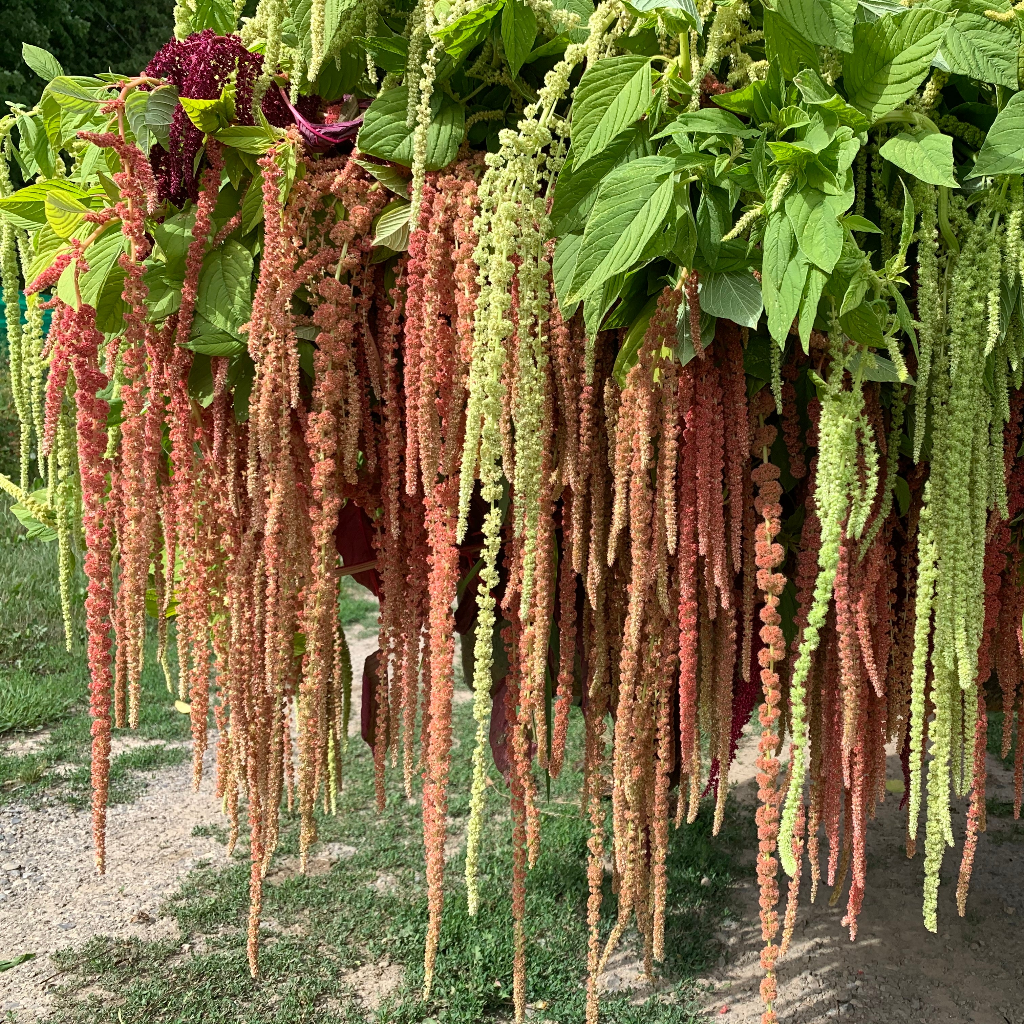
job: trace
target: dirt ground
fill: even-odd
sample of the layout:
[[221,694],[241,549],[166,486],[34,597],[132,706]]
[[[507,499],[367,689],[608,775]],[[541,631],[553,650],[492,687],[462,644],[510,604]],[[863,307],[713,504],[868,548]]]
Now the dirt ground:
[[[1024,1024],[1024,823],[992,815],[979,844],[966,918],[958,918],[954,899],[961,847],[948,850],[943,866],[938,935],[927,933],[921,921],[922,855],[908,861],[903,848],[904,822],[899,795],[890,795],[869,827],[868,882],[857,942],[851,944],[841,924],[846,896],[832,909],[825,888],[811,906],[806,878],[792,947],[779,967],[778,1017],[787,1024],[823,1024],[837,1017],[858,1024]],[[176,923],[160,914],[160,905],[199,861],[223,858],[223,846],[213,838],[192,835],[195,826],[221,823],[220,806],[214,795],[211,770],[197,793],[189,786],[189,764],[153,772],[150,785],[135,803],[111,808],[108,833],[109,867],[103,878],[94,873],[89,814],[55,806],[33,810],[15,804],[0,810],[0,960],[35,951],[37,958],[0,975],[0,1013],[11,1010],[19,1022],[36,1021],[50,1004],[49,991],[60,981],[48,953],[99,933],[155,939],[175,935]],[[760,1022],[758,893],[755,881],[737,883],[735,912],[719,934],[723,949],[718,968],[705,980],[707,1017],[749,1024]],[[754,813],[756,736],[746,735],[731,775],[742,813]],[[635,955],[626,948],[603,980],[605,989],[635,988],[638,999],[646,993]],[[1012,801],[1012,777],[991,758],[989,797]],[[369,635],[352,643],[353,663],[359,667],[376,642]],[[376,992],[389,965],[373,965],[366,984]],[[962,836],[966,804],[960,802],[954,816]],[[888,777],[902,779],[898,758],[891,757]],[[347,848],[322,853],[340,859],[350,854]],[[353,709],[352,730],[358,731],[358,705]],[[286,873],[292,865],[281,863],[275,870]],[[740,853],[753,864],[754,850]]]
[[[899,810],[900,795],[890,794],[869,826],[867,887],[855,943],[840,923],[845,911],[846,892],[833,909],[828,906],[830,892],[823,885],[813,906],[809,901],[810,885],[806,864],[796,929],[788,955],[780,962],[777,1013],[786,1024],[818,1024],[838,1017],[856,1024],[888,1024],[892,1022],[980,1024],[1024,1024],[1024,823],[989,814],[987,834],[980,836],[965,918],[958,917],[955,897],[967,803],[955,803],[954,826],[959,845],[946,851],[941,874],[938,935],[927,932],[922,923],[923,842],[915,859],[907,860],[904,847],[905,813]],[[761,1015],[759,954],[761,947],[757,883],[753,880],[737,887],[736,920],[721,933],[727,961],[707,980],[716,987],[706,1002],[710,1014],[740,1024],[758,1024]],[[732,776],[737,796],[752,812],[756,798],[755,768],[756,736],[744,736]],[[1012,802],[1012,774],[990,757],[988,797]],[[898,757],[889,757],[888,778],[903,781]]]

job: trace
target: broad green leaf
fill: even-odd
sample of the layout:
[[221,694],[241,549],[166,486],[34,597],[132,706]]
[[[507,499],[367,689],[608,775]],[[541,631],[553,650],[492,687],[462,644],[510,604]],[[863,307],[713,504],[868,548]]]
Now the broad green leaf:
[[[844,332],[852,339],[862,344],[869,345],[882,345],[884,341],[883,333],[877,317],[871,305],[866,302],[862,302],[856,307],[840,317],[840,324]],[[865,379],[878,379],[873,377]],[[892,379],[898,380],[898,376]]]
[[45,81],[49,82],[56,78],[64,75],[63,67],[55,56],[46,50],[28,43],[22,43],[22,58],[31,70]]
[[410,233],[410,219],[411,203],[401,199],[396,199],[386,205],[377,217],[374,225],[375,233],[373,246],[383,246],[397,252],[408,249]]
[[165,264],[156,263],[148,267],[144,278],[148,291],[146,303],[147,307],[147,318],[150,322],[159,323],[178,310],[181,304],[182,279],[171,277]]
[[806,282],[798,316],[798,331],[802,346],[805,352],[809,352],[810,337],[822,291],[827,279],[826,273],[815,266],[809,266]]
[[[402,86],[380,93],[367,110],[357,140],[358,149],[363,153],[406,166],[411,166],[413,159],[413,130],[406,124],[407,88]],[[446,95],[435,92],[431,102],[432,116],[427,135],[426,170],[440,170],[455,158],[465,133],[465,108]]]
[[620,387],[624,387],[629,370],[636,364],[640,347],[649,324],[656,310],[658,296],[651,296],[627,332],[625,339],[620,347],[613,365],[613,375]]
[[70,238],[75,231],[83,222],[85,214],[91,209],[72,195],[61,190],[52,190],[47,194],[44,207],[46,219],[50,226],[57,235],[65,239]]
[[844,226],[855,232],[881,233],[881,229],[871,221],[864,217],[856,214],[846,214],[841,219]]
[[127,97],[125,103],[125,111],[131,130],[143,152],[148,156],[152,140],[152,134],[148,126],[146,115],[150,94],[135,89]]
[[662,225],[673,201],[672,159],[653,156],[635,160],[611,172],[603,181],[583,235],[573,279],[571,301],[601,287],[608,278],[630,268]]
[[857,0],[779,0],[777,7],[778,14],[790,24],[800,36],[812,43],[833,47],[846,52],[852,52],[854,48],[854,23],[858,9]]
[[[577,26],[567,30],[567,34],[572,42],[580,43],[586,41],[588,34],[588,22],[590,17],[594,12],[594,6],[590,0],[554,0],[553,6],[555,10],[559,10],[576,14],[579,20]],[[552,19],[557,21],[557,15]]]
[[904,131],[900,135],[886,141],[881,147],[879,152],[883,157],[920,180],[929,184],[957,188],[959,184],[954,174],[953,137],[938,133],[913,133]]
[[764,34],[766,53],[770,61],[778,62],[785,78],[792,80],[803,67],[817,69],[819,65],[817,47],[778,13],[766,7],[764,11]]
[[852,374],[859,374],[861,380],[885,383],[897,383],[901,381],[895,366],[890,359],[870,351],[858,350],[851,354],[849,367]]
[[795,239],[791,222],[783,211],[777,211],[770,216],[763,241],[763,255],[762,270],[763,278],[767,278],[776,291],[780,286],[795,249]]
[[379,181],[390,191],[405,198],[409,198],[409,178],[396,168],[388,164],[381,164],[360,158],[356,158],[355,162],[374,178]]
[[[20,136],[19,152],[30,164],[30,173],[40,173],[45,178],[53,178],[55,171],[55,156],[41,119],[38,115],[18,113],[17,120]],[[97,147],[91,147],[95,152]]]
[[911,499],[911,492],[908,482],[901,476],[897,476],[894,482],[894,489],[899,508],[899,514],[901,517],[905,516],[909,510]]
[[146,124],[155,139],[167,150],[169,144],[169,133],[174,111],[178,105],[178,96],[177,89],[173,86],[159,86],[150,93],[146,109]]
[[803,295],[810,265],[802,254],[796,254],[786,266],[777,290],[774,285],[767,276],[762,276],[762,289],[768,321],[769,334],[780,344],[784,344],[794,320],[797,316]]
[[33,231],[47,221],[46,200],[49,195],[58,193],[82,202],[87,201],[87,194],[77,186],[65,179],[53,179],[42,182],[31,184],[7,197],[0,199],[0,209],[15,227]]
[[874,22],[858,23],[854,29],[855,53],[844,55],[844,83],[850,102],[874,121],[890,111],[914,94],[929,72],[934,57],[944,39],[949,23],[946,15],[924,7],[915,7],[901,14],[887,15]]
[[572,144],[576,154],[575,165],[580,167],[604,150],[618,134],[638,120],[646,110],[651,100],[651,58],[635,55],[624,55],[600,60],[586,70],[574,94],[571,127]]
[[703,34],[703,22],[696,4],[693,0],[628,0],[629,7],[640,13],[660,11],[680,12],[698,34]]
[[199,277],[196,310],[219,330],[230,335],[237,335],[239,326],[248,320],[251,312],[251,300],[253,261],[252,253],[242,245],[230,239],[222,247],[207,254]]
[[795,192],[786,199],[785,208],[800,250],[810,261],[826,273],[830,273],[842,252],[844,233],[834,210],[821,192]]
[[1016,90],[1018,85],[1018,64],[1019,34],[1010,25],[992,21],[982,14],[967,11],[958,15],[942,43],[941,55],[952,73]]
[[522,66],[532,49],[537,33],[537,20],[532,8],[521,0],[507,0],[502,12],[501,33],[506,57],[512,76],[517,76]]
[[569,303],[569,296],[582,237],[579,233],[562,236],[556,245],[552,261],[552,272],[556,297],[563,316],[567,320],[574,312],[579,302]]
[[557,236],[583,229],[595,199],[599,185],[604,176],[625,158],[635,141],[635,133],[627,132],[618,137],[598,155],[577,171],[575,164],[575,157],[570,149],[571,160],[564,165],[558,176],[551,213],[552,228]]
[[760,130],[748,126],[732,113],[724,109],[708,108],[701,110],[682,114],[663,131],[658,137],[679,132],[713,134],[746,138],[753,138],[760,135]]
[[236,29],[237,21],[234,0],[195,0],[194,5],[183,5],[189,12],[193,33],[202,31],[209,28],[222,35],[232,34]]
[[190,119],[199,130],[212,135],[230,126],[235,119],[235,85],[230,80],[223,88],[219,97],[212,99],[196,99],[188,97],[179,97],[179,101]]
[[118,263],[120,257],[125,251],[125,239],[118,226],[107,230],[84,253],[90,269],[80,277],[80,289],[83,302],[96,308],[110,276],[120,270]]
[[622,273],[618,273],[604,282],[601,288],[591,291],[584,300],[583,313],[584,326],[587,336],[592,338],[596,336],[607,313],[620,295],[626,275]]
[[1024,92],[1016,92],[1009,100],[1006,105],[998,114],[987,134],[974,166],[968,177],[973,178],[985,175],[1019,174],[1024,172]]
[[359,41],[370,55],[376,65],[391,73],[401,73],[405,71],[408,57],[408,41],[402,36],[379,37],[359,37]]
[[760,286],[751,273],[716,273],[712,272],[701,276],[700,304],[702,309],[714,316],[724,318],[742,326],[756,328],[764,306]]
[[482,42],[489,28],[489,23],[502,9],[507,0],[484,0],[484,2],[448,24],[436,30],[432,35],[455,61],[463,59],[476,45]]
[[871,125],[870,119],[848,103],[823,81],[817,71],[806,69],[795,76],[794,81],[806,103],[829,111],[837,117],[839,124],[849,127],[858,134],[867,130]]
[[241,213],[243,234],[247,234],[263,221],[264,214],[262,190],[263,186],[263,174],[261,168],[253,176],[242,202]]
[[59,76],[50,81],[44,92],[54,99],[62,110],[77,114],[98,114],[100,104],[111,98],[112,93],[97,87],[101,84],[92,79],[81,79],[71,76]]
[[[257,156],[265,154],[279,139],[271,137],[263,127],[253,127],[233,125],[215,132],[213,137],[223,144],[249,154]],[[282,138],[285,133],[281,132]]]

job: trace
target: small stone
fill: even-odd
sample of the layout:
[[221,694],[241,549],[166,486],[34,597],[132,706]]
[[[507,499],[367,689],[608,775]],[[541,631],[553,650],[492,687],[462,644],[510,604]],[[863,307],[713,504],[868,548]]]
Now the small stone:
[[702,887],[706,887],[710,886],[711,882],[710,878],[707,876],[702,876],[700,884]]
[[972,950],[976,950],[980,949],[979,943],[978,942],[974,942],[970,944],[970,949]]
[[1008,905],[1004,905],[1004,912],[1009,915],[1015,914],[1015,907]]
[[57,927],[63,930],[67,930],[74,929],[76,926],[75,922],[69,921],[63,921],[61,922],[57,922]]
[[12,861],[0,865],[0,870],[9,873],[22,870],[22,865]]

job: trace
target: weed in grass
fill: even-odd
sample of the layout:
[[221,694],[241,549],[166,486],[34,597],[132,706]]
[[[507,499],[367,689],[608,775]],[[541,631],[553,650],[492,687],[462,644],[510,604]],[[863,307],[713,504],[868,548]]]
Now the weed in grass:
[[[259,1024],[366,1021],[366,1005],[359,1001],[359,967],[388,963],[402,968],[402,980],[371,1015],[380,1024],[467,1024],[511,1019],[512,933],[508,885],[512,857],[507,796],[500,780],[489,791],[489,810],[480,875],[481,903],[477,918],[469,918],[461,878],[465,859],[453,841],[435,996],[428,1004],[420,999],[426,907],[419,805],[396,795],[379,817],[373,813],[373,760],[363,744],[354,743],[339,815],[319,819],[320,840],[354,847],[357,852],[322,875],[287,877],[266,889],[260,979],[249,979],[245,956],[245,925],[248,908],[248,863],[242,855],[222,866],[194,871],[168,905],[191,952],[183,955],[181,941],[150,943],[99,938],[59,956],[59,965],[72,975],[48,1024],[214,1021]],[[713,840],[708,814],[674,834],[668,867],[670,880],[665,963],[658,996],[635,1002],[627,995],[606,997],[602,1019],[615,1024],[689,1024],[697,1019],[695,977],[719,957],[713,933],[727,910],[729,889],[738,870],[729,853],[751,843],[746,817],[736,812],[721,836]],[[548,1020],[565,1023],[584,1019],[584,992],[587,823],[578,808],[579,775],[567,768],[542,807],[544,823],[541,857],[528,878],[529,992]],[[453,766],[450,836],[459,836],[465,827],[473,725],[468,707],[456,706],[455,723],[459,744]],[[298,847],[297,819],[284,818],[278,857],[296,854]],[[580,758],[580,723],[574,715],[569,764]],[[75,992],[118,992],[117,1001],[79,1000]],[[603,926],[609,929],[615,912],[608,879]],[[208,825],[200,834],[217,834]]]

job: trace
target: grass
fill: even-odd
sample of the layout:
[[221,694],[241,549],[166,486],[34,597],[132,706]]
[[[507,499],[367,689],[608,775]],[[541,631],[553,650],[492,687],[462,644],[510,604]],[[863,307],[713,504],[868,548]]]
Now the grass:
[[[491,789],[480,878],[482,906],[476,919],[468,918],[461,852],[448,861],[445,915],[434,992],[428,1003],[420,998],[426,914],[419,805],[399,794],[400,779],[393,779],[388,806],[379,817],[373,810],[373,762],[365,745],[354,739],[349,758],[339,816],[319,819],[320,839],[354,847],[357,853],[322,875],[295,876],[265,887],[261,977],[250,979],[245,954],[249,870],[244,850],[226,865],[199,867],[165,908],[178,922],[184,940],[149,942],[98,937],[58,956],[59,967],[71,976],[46,1024],[79,1024],[207,1021],[276,1024],[354,1022],[368,1019],[352,991],[349,973],[366,964],[389,963],[401,967],[402,983],[369,1017],[380,1024],[465,1024],[511,1020],[512,930],[508,889],[511,867],[507,792],[499,777]],[[584,1018],[586,851],[588,828],[577,807],[579,772],[566,770],[541,805],[543,835],[540,859],[528,878],[528,986],[535,1019],[567,1024]],[[712,933],[728,911],[728,891],[738,871],[731,854],[753,842],[746,816],[734,813],[722,836],[710,837],[710,816],[702,813],[696,823],[673,835],[669,862],[670,896],[667,910],[665,983],[659,996],[637,1006],[626,996],[605,998],[602,1020],[615,1024],[689,1024],[697,1019],[695,980],[720,954]],[[464,834],[467,815],[473,724],[467,705],[456,706],[449,835]],[[278,858],[297,853],[297,820],[284,812]],[[580,758],[580,722],[575,715],[569,765]],[[615,906],[607,884],[603,927],[611,926]],[[226,840],[225,831],[206,828],[200,831]]]
[[[8,746],[0,752],[0,805],[14,800],[36,803],[53,798],[81,807],[88,802],[90,786],[89,773],[90,721],[88,713],[88,682],[81,623],[85,584],[80,572],[74,581],[75,615],[72,652],[66,650],[62,616],[56,582],[56,546],[27,538],[24,529],[9,511],[11,500],[4,494],[0,500],[0,620],[5,627],[0,636],[0,738],[15,741],[42,728],[50,731],[28,750],[17,754]],[[161,670],[155,665],[155,642],[148,643],[148,665],[143,674],[141,722],[136,735],[143,740],[180,741],[189,737],[188,719],[175,710]],[[114,758],[111,769],[111,801],[116,803],[133,799],[143,784],[136,773],[185,760],[191,755],[184,747],[157,745],[128,750]]]
[[367,589],[358,583],[350,576],[346,576],[341,579],[339,609],[339,620],[343,626],[359,626],[367,630],[377,629],[378,620],[379,602]]

